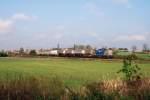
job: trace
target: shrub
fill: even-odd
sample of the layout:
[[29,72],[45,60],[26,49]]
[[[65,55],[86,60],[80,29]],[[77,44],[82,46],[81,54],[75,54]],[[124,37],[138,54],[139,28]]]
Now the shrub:
[[0,57],[7,57],[8,55],[8,54],[4,52],[0,52]]
[[29,53],[29,55],[36,56],[34,55],[38,55],[37,54],[36,50],[31,50]]
[[137,59],[136,55],[132,54],[130,55],[128,55],[128,56],[124,58],[123,63],[122,69],[117,72],[120,73],[120,72],[124,74],[127,81],[131,81],[135,80],[140,79],[141,73],[139,71],[140,69],[137,64],[135,60]]

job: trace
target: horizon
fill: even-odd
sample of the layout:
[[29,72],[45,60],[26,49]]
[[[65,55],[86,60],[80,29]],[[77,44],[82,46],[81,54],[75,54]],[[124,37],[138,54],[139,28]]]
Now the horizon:
[[10,49],[16,49],[21,47],[28,48],[52,48],[57,47],[58,42],[61,47],[70,47],[76,44],[90,45],[99,48],[105,46],[110,47],[114,47],[118,48],[121,47],[130,49],[134,45],[141,49],[143,44],[150,46],[150,19],[149,21],[150,15],[150,1],[148,0],[140,1],[142,0],[81,0],[83,1],[57,0],[53,1],[49,0],[14,0],[12,1],[6,0],[4,1],[0,1],[0,7],[1,5],[0,14],[0,50],[5,49],[3,50]]
[[[22,48],[26,51],[27,50],[42,50],[40,49],[47,50],[54,50],[52,49],[57,50],[58,48],[56,47],[46,48],[42,48],[38,47],[40,48],[36,48],[22,47],[20,47],[18,48],[4,49],[0,49],[0,51],[13,51],[17,50],[17,51],[21,49]],[[98,47],[94,47],[91,45],[89,45],[93,48],[91,49],[96,49],[96,50],[104,48],[109,49],[109,48],[118,49],[118,50],[122,48],[125,49],[127,49],[129,53],[130,52],[133,50],[132,47],[128,48],[124,47],[102,47],[96,48]],[[136,45],[136,50],[134,51],[141,52],[143,51],[143,48],[141,47],[137,47]],[[60,50],[61,49],[75,48],[72,46],[68,47],[59,47]],[[146,43],[147,47],[147,49],[150,50],[150,49]],[[79,45],[83,45],[81,44],[76,44]],[[84,45],[82,46],[86,46],[88,45]],[[134,44],[133,46],[135,46]]]

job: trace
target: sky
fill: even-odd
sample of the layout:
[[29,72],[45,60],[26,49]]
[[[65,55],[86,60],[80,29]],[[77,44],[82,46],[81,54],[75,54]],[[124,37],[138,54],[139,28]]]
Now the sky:
[[21,47],[28,48],[50,48],[57,47],[58,42],[61,47],[70,47],[74,44],[83,44],[87,45],[88,44],[98,48],[106,46],[109,47],[125,47],[130,48],[134,45],[141,49],[143,43],[147,43],[150,47],[150,0],[1,0],[0,3],[0,49],[17,49]]

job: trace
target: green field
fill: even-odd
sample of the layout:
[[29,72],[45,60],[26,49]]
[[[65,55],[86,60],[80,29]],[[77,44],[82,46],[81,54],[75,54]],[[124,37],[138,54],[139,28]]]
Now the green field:
[[[31,76],[49,78],[56,77],[62,80],[66,85],[75,86],[79,86],[84,84],[88,82],[92,82],[104,79],[110,79],[118,77],[120,77],[120,73],[119,75],[115,73],[121,68],[122,64],[122,62],[118,61],[111,61],[91,60],[76,59],[52,58],[0,58],[0,77],[2,78],[8,76],[11,78],[18,75]],[[143,62],[144,63],[139,63],[139,65],[142,69],[142,72],[144,76],[150,76],[150,62],[145,63]]]
[[[137,57],[141,59],[150,60],[150,54],[140,53],[135,53]],[[131,52],[127,52],[119,51],[117,54],[117,55],[126,56],[131,54]]]

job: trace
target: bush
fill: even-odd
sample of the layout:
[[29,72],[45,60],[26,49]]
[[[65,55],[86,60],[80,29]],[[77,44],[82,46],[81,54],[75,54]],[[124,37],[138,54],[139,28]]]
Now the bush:
[[8,54],[4,52],[0,52],[0,57],[7,57],[8,55]]
[[34,56],[38,54],[37,53],[36,50],[31,50],[29,54],[30,55]]
[[124,58],[123,63],[122,69],[117,72],[120,73],[120,72],[124,74],[127,81],[131,81],[135,80],[140,79],[141,73],[139,71],[140,69],[137,64],[135,60],[137,59],[136,55],[132,54],[130,55],[128,55],[128,56]]

